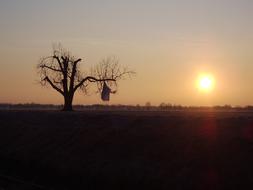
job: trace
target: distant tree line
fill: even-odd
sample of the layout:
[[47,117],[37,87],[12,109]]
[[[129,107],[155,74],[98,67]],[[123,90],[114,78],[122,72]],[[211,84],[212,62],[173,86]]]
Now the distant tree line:
[[[219,105],[210,107],[206,106],[189,106],[175,105],[168,103],[162,103],[158,106],[151,105],[151,103],[147,103],[144,105],[123,105],[119,104],[115,105],[105,105],[101,104],[85,105],[73,105],[73,108],[75,108],[75,110],[81,110],[108,111],[141,111],[181,111],[179,110],[186,111],[203,111],[207,110],[228,111],[253,111],[253,106],[250,105],[242,107],[238,106],[234,107],[230,105],[226,105],[220,106]],[[4,103],[0,104],[0,110],[57,110],[62,109],[65,105],[43,104],[32,103],[18,104],[13,104]]]

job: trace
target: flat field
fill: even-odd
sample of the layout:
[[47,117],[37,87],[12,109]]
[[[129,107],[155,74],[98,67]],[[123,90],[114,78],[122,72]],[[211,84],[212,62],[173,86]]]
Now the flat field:
[[0,189],[6,190],[13,189],[174,189],[213,189],[253,189],[253,112],[222,111],[187,111],[169,111],[165,112],[151,111],[124,111],[120,112],[112,111],[108,112],[80,111],[68,113],[53,111],[0,111]]

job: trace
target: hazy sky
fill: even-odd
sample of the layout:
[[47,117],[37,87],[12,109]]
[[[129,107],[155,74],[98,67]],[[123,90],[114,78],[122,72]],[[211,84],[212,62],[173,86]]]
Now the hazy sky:
[[[50,55],[53,43],[60,42],[76,56],[83,58],[83,70],[89,70],[89,66],[97,63],[104,57],[111,55],[117,56],[122,64],[127,65],[136,71],[137,75],[132,79],[119,82],[119,92],[111,97],[111,104],[143,104],[149,100],[152,104],[158,104],[162,102],[186,105],[213,105],[222,104],[240,105],[253,104],[253,0],[247,0],[127,0],[70,0],[0,0],[0,69],[0,102],[20,103],[29,102],[62,104],[62,97],[54,90],[40,87],[36,81],[38,79],[35,67],[41,57]],[[211,73],[215,79],[215,88],[209,93],[198,92],[195,82],[200,73]],[[80,93],[75,96],[75,103],[82,104],[102,103],[98,95],[91,91],[88,97]]]

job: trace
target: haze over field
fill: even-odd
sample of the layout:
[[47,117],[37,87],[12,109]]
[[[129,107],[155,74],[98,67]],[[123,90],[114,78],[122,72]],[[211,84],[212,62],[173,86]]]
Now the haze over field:
[[[252,21],[253,15],[253,1],[249,0],[161,0],[133,0],[123,1],[115,0],[99,1],[75,0],[69,1],[63,0],[45,1],[33,0],[1,0],[0,5],[0,54],[1,58],[0,83],[1,89],[0,102],[17,103],[32,102],[62,104],[62,98],[54,90],[42,88],[36,83],[37,75],[35,67],[41,57],[49,55],[52,51],[52,44],[59,41],[76,56],[82,58],[83,69],[89,71],[89,66],[97,63],[106,56],[114,55],[118,57],[121,63],[135,70],[137,74],[132,80],[127,80],[119,82],[119,92],[111,98],[111,104],[143,104],[148,101],[155,105],[164,102],[187,105],[215,105],[219,104],[244,105],[253,104],[253,25]],[[91,90],[88,97],[81,93],[77,94],[74,100],[75,104],[88,104],[101,103],[100,97]]]

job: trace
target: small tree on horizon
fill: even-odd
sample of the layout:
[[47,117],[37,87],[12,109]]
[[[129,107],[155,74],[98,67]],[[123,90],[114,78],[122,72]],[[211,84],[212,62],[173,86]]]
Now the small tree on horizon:
[[103,59],[100,63],[93,68],[90,75],[86,75],[81,72],[80,68],[80,64],[82,59],[73,57],[70,52],[61,47],[63,46],[59,45],[53,48],[53,52],[51,56],[41,58],[40,62],[38,63],[37,67],[40,77],[40,84],[43,86],[50,86],[64,97],[64,102],[63,111],[73,111],[72,105],[75,94],[77,90],[81,90],[82,92],[87,93],[87,88],[90,83],[97,83],[98,92],[101,92],[104,82],[107,82],[110,87],[117,88],[117,81],[127,76],[131,76],[134,72],[120,66],[118,60],[114,57],[108,57],[107,59]]

